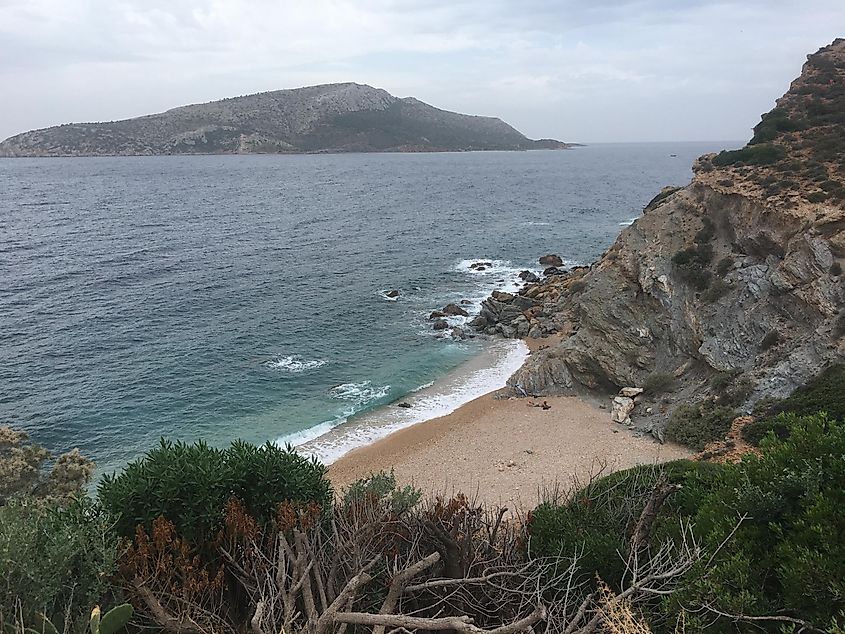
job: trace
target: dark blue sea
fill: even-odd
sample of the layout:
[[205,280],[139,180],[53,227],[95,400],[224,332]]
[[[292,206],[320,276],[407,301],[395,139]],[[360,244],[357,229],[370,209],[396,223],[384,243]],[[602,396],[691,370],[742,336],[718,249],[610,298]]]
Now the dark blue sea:
[[[30,159],[0,159],[0,424],[18,425],[55,452],[77,446],[97,461],[102,472],[115,469],[149,449],[161,437],[224,444],[231,440],[311,442],[304,447],[327,460],[398,427],[442,413],[501,384],[525,356],[519,342],[457,341],[433,332],[426,316],[448,302],[468,299],[476,303],[495,288],[512,285],[520,269],[538,269],[537,256],[556,252],[572,264],[594,261],[663,185],[688,183],[693,158],[731,143],[597,145],[565,151],[463,153]],[[493,264],[479,273],[468,266],[482,260]],[[399,410],[390,403],[412,400],[414,408]],[[384,296],[390,288],[401,291],[395,302]]]

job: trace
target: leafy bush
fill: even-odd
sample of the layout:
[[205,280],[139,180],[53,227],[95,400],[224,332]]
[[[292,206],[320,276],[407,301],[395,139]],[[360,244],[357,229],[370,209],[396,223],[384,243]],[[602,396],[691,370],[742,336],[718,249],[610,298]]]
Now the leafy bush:
[[708,303],[713,303],[728,294],[733,287],[728,283],[721,279],[717,278],[711,282],[707,288],[703,292],[701,296],[702,300]]
[[672,261],[677,267],[681,278],[699,291],[706,289],[710,282],[712,275],[708,268],[713,256],[712,247],[706,243],[699,243],[694,247],[682,249],[673,256]]
[[161,515],[174,524],[180,536],[195,544],[209,542],[222,525],[226,504],[232,497],[241,501],[249,514],[265,525],[272,520],[280,502],[314,502],[327,507],[331,501],[331,485],[325,478],[326,468],[317,461],[300,456],[289,446],[283,449],[271,443],[259,447],[238,440],[225,449],[213,448],[202,442],[191,445],[162,439],[159,446],[144,457],[128,465],[121,474],[105,476],[99,485],[98,494],[103,506],[116,517],[116,529],[123,537],[132,537],[139,523],[149,532],[155,519]]
[[[787,438],[780,439],[772,435],[762,441],[762,455],[747,455],[740,464],[725,467],[711,492],[701,500],[693,521],[711,555],[691,572],[685,587],[664,602],[664,611],[677,614],[682,606],[709,605],[727,614],[753,616],[786,615],[838,631],[845,623],[845,550],[841,545],[841,532],[845,522],[845,425],[822,415],[803,417],[784,415],[778,420],[790,430]],[[707,632],[737,632],[737,624],[731,619],[707,614]],[[779,631],[776,623],[756,622],[753,627],[765,626],[767,631]],[[687,627],[698,631],[699,623],[687,621]]]
[[678,406],[673,413],[667,425],[665,432],[666,438],[672,441],[677,442],[698,451],[703,450],[706,444],[713,441],[723,439],[729,429],[736,413],[730,408],[716,405],[711,401],[703,401],[695,404],[683,404]]
[[397,487],[395,476],[393,472],[387,473],[382,471],[353,482],[343,493],[342,506],[347,509],[356,504],[368,504],[381,506],[394,515],[401,515],[416,506],[422,498],[422,492],[413,486]]
[[734,259],[730,256],[725,256],[717,262],[716,270],[717,274],[721,276],[725,276],[733,267],[735,263]]
[[43,613],[55,625],[64,624],[64,632],[84,631],[92,607],[100,602],[114,603],[110,581],[118,554],[117,539],[110,524],[98,508],[86,499],[75,501],[66,506],[20,498],[0,507],[0,631],[18,620],[26,624],[36,624]]
[[812,203],[818,203],[822,202],[828,198],[828,194],[824,192],[820,191],[816,191],[810,193],[805,196],[808,201]]
[[837,364],[827,368],[805,385],[797,389],[786,399],[773,403],[768,404],[765,410],[761,408],[760,415],[766,417],[773,417],[779,413],[786,412],[804,416],[812,415],[821,411],[827,412],[831,418],[839,420],[845,419],[845,365]]
[[702,217],[702,227],[696,234],[693,241],[697,244],[704,244],[712,241],[716,233],[716,228],[711,219],[705,216],[706,217]]
[[754,129],[754,134],[752,138],[749,142],[749,146],[768,142],[774,140],[781,132],[792,132],[804,129],[807,126],[802,122],[791,119],[786,111],[781,108],[776,108],[762,116],[761,121]]
[[671,373],[657,372],[653,372],[644,379],[642,386],[646,394],[653,395],[665,392],[671,390],[676,380],[675,376]]
[[767,165],[775,163],[785,157],[785,151],[780,147],[769,144],[757,144],[747,146],[739,150],[726,151],[724,150],[714,157],[712,161],[715,166],[727,166],[736,164],[759,165]]
[[626,539],[657,482],[665,478],[670,484],[682,484],[681,490],[669,498],[665,508],[690,513],[689,503],[701,495],[700,490],[710,488],[707,483],[719,467],[708,463],[681,460],[656,466],[645,465],[614,473],[594,481],[569,495],[563,503],[545,502],[532,511],[529,523],[529,545],[532,556],[571,558],[579,556],[579,570],[582,577],[595,579],[596,574],[614,588],[618,588],[625,570],[625,547]]
[[744,425],[741,430],[741,436],[745,441],[754,446],[760,446],[762,440],[771,432],[779,439],[783,439],[787,437],[790,432],[786,423],[776,417],[775,419],[763,419],[753,421]]

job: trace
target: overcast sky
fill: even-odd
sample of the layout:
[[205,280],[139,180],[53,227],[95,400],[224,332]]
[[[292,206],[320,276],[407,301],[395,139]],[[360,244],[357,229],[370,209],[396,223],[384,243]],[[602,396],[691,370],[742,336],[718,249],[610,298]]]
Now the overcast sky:
[[25,130],[69,122],[112,120],[156,112],[180,105],[269,90],[351,80],[383,88],[398,96],[414,96],[440,108],[500,117],[531,137],[552,137],[568,141],[721,140],[748,139],[750,129],[799,72],[806,55],[845,33],[845,0],[518,0],[0,0],[0,139]]

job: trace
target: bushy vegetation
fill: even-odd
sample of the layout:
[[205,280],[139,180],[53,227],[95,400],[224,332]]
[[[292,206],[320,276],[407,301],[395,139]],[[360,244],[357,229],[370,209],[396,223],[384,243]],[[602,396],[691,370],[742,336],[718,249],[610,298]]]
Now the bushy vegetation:
[[[804,417],[784,414],[780,421],[790,429],[787,439],[768,438],[762,442],[763,450],[760,456],[749,455],[740,464],[726,466],[713,489],[696,504],[697,509],[691,520],[714,556],[693,569],[685,588],[664,602],[664,609],[676,612],[690,605],[711,605],[723,613],[734,615],[786,615],[823,626],[833,625],[845,626],[845,550],[841,546],[841,531],[845,523],[845,459],[845,427],[823,415]],[[736,632],[738,627],[728,618],[715,619],[712,611],[687,621],[688,625],[709,623],[707,632]],[[780,625],[774,621],[755,625],[767,631],[779,631]]]
[[81,455],[78,448],[63,454],[54,461],[50,470],[46,468],[51,455],[47,449],[31,441],[25,432],[6,426],[0,426],[0,498],[32,497],[37,498],[69,498],[79,493],[89,484],[94,470],[94,463]]
[[[682,460],[659,466],[642,466],[601,477],[549,499],[519,521],[509,521],[502,510],[487,508],[463,496],[423,501],[419,489],[398,485],[393,473],[375,473],[350,485],[335,499],[322,465],[282,448],[236,443],[225,449],[166,442],[101,485],[99,503],[81,494],[35,497],[32,486],[0,507],[0,630],[22,634],[22,627],[52,622],[58,631],[80,632],[89,627],[93,605],[114,606],[129,601],[136,607],[136,626],[173,632],[334,632],[348,627],[382,631],[381,627],[463,631],[467,617],[484,630],[515,623],[510,631],[614,631],[609,614],[622,612],[653,634],[671,633],[681,621],[686,630],[725,633],[804,631],[842,632],[845,627],[845,550],[842,546],[845,504],[845,366],[832,366],[784,401],[766,403],[763,417],[743,428],[743,437],[761,448],[734,465]],[[666,436],[696,448],[724,436],[734,416],[730,405],[746,400],[752,384],[739,372],[724,372],[711,378],[712,399],[677,407]],[[19,462],[21,453],[0,454],[0,469]],[[129,616],[128,605],[112,614]]]
[[786,132],[793,132],[802,130],[806,127],[806,123],[791,119],[786,111],[781,108],[775,108],[762,116],[761,121],[754,129],[754,135],[748,145],[755,145],[772,141],[781,133]]
[[121,537],[133,537],[139,524],[149,533],[156,518],[162,517],[173,524],[179,536],[194,544],[210,542],[222,527],[227,503],[232,498],[239,500],[250,515],[263,525],[272,521],[281,502],[307,503],[312,501],[327,507],[331,500],[331,486],[325,477],[326,468],[317,461],[304,458],[290,447],[282,448],[272,443],[259,447],[238,440],[226,449],[214,448],[202,442],[188,444],[162,440],[159,446],[140,459],[130,464],[120,474],[104,476],[98,488],[99,498],[104,508],[116,518],[116,528]]
[[642,386],[645,394],[654,395],[669,391],[672,389],[676,381],[675,377],[672,373],[660,372],[653,372],[644,379]]
[[744,148],[737,150],[723,150],[712,159],[712,163],[717,166],[744,165],[768,165],[776,163],[784,158],[786,154],[783,148],[766,143],[761,143],[754,145],[749,145]]
[[712,400],[705,400],[694,404],[682,404],[676,407],[666,427],[665,434],[667,439],[689,447],[700,452],[710,442],[723,439],[728,431],[735,416],[733,408],[715,404]]
[[710,243],[716,235],[716,228],[713,222],[707,217],[702,217],[702,227],[696,234],[694,238],[694,246],[683,249],[677,252],[672,258],[681,278],[699,291],[704,291],[709,286],[713,276],[709,268],[714,256],[713,248]]
[[37,630],[37,625],[45,616],[61,631],[69,632],[85,631],[88,615],[95,605],[112,603],[115,591],[112,585],[119,553],[118,539],[109,520],[91,501],[84,499],[63,504],[27,499],[13,500],[0,508],[0,629],[22,623]]
[[674,632],[679,619],[686,623],[686,631],[735,632],[780,632],[788,620],[838,633],[845,624],[845,550],[841,546],[841,530],[845,523],[845,492],[840,484],[845,480],[845,426],[822,415],[803,417],[783,414],[778,422],[790,430],[786,438],[767,437],[761,455],[748,455],[738,464],[720,465],[680,461],[657,467],[639,467],[592,482],[563,503],[542,505],[533,512],[530,527],[531,547],[552,558],[583,549],[590,554],[584,568],[615,584],[622,583],[629,558],[622,535],[631,533],[657,485],[678,485],[660,509],[651,540],[656,544],[686,539],[683,526],[691,526],[705,555],[685,573],[679,588],[642,608],[653,632]]
[[825,369],[805,385],[798,388],[786,399],[767,403],[759,409],[758,414],[761,418],[771,418],[780,413],[790,413],[805,416],[824,411],[833,419],[841,420],[845,419],[845,365],[835,364]]

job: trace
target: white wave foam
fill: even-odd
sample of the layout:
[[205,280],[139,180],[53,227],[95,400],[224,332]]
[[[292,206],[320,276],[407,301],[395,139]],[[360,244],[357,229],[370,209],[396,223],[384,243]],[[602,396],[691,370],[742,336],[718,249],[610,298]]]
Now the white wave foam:
[[326,364],[327,360],[306,360],[300,355],[289,355],[280,357],[276,359],[265,362],[265,366],[272,369],[286,371],[292,373],[299,373],[318,368]]
[[412,408],[385,407],[359,417],[328,426],[324,424],[300,433],[302,440],[295,444],[303,455],[316,456],[327,465],[354,449],[371,443],[399,429],[434,418],[449,414],[462,405],[487,393],[504,387],[508,378],[523,364],[528,352],[526,345],[520,340],[497,341],[479,358],[471,360],[450,375],[406,397],[412,403]]
[[529,226],[548,226],[552,223],[548,222],[532,221],[528,221],[523,223],[524,225]]
[[371,402],[385,397],[389,393],[390,385],[373,387],[371,381],[364,381],[359,383],[347,383],[338,385],[330,389],[329,393],[331,397],[353,403],[357,405],[364,405]]
[[345,417],[339,417],[332,420],[323,422],[313,427],[282,436],[275,440],[275,444],[282,446],[289,444],[295,447],[299,446],[314,440],[327,433],[339,425],[345,423],[348,419]]
[[625,221],[620,222],[618,226],[629,226],[633,224],[639,217],[640,216],[637,216]]

